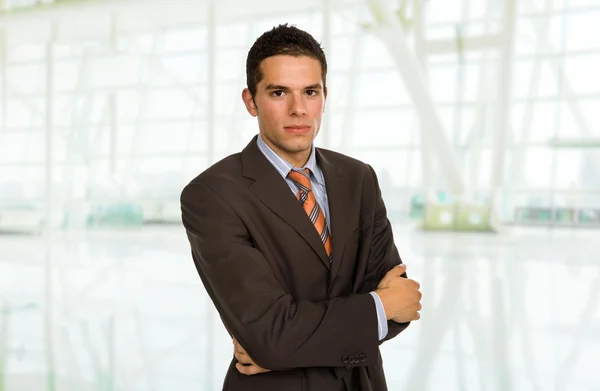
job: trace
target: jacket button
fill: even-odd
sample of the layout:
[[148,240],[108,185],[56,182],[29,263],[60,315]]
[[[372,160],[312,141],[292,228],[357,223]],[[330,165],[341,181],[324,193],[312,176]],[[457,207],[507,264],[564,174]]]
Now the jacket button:
[[342,362],[345,364],[349,363],[349,360],[347,355],[343,355],[345,356],[342,356]]
[[353,355],[349,356],[349,362],[352,364],[357,363],[357,361],[355,357],[356,356],[351,356]]
[[366,361],[366,356],[364,354],[360,354],[359,357],[359,359],[361,363]]

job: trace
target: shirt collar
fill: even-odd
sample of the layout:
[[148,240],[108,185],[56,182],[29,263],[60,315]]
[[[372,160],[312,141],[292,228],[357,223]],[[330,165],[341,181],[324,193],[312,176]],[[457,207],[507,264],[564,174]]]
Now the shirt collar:
[[[295,167],[280,156],[267,145],[259,133],[257,140],[257,144],[260,150],[275,167],[281,175],[285,178],[289,172]],[[311,153],[304,167],[300,168],[301,169],[308,168],[317,182],[324,187],[324,179],[323,174],[317,164],[316,157],[316,149],[313,142],[311,149]]]

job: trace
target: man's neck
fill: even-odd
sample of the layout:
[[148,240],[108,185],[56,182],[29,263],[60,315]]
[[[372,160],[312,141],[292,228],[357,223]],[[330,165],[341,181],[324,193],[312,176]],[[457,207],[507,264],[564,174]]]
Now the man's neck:
[[278,151],[277,153],[284,159],[291,164],[295,168],[301,168],[305,166],[310,156],[311,151],[310,148],[307,152],[305,151],[297,153],[292,155],[287,154],[281,155]]
[[264,143],[274,152],[280,157],[289,163],[295,168],[301,168],[305,166],[309,159],[312,152],[312,144],[308,150],[295,153],[291,153],[284,151],[280,149],[265,138],[261,137]]

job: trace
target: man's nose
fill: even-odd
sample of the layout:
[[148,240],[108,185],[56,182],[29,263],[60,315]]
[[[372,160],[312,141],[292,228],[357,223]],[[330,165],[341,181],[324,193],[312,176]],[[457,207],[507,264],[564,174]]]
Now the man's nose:
[[292,116],[301,116],[306,115],[306,109],[304,100],[302,96],[298,96],[297,94],[291,94],[290,96],[289,107],[289,114]]

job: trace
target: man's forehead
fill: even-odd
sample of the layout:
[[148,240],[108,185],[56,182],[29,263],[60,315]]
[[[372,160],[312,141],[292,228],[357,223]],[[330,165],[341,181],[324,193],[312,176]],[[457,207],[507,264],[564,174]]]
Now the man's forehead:
[[321,66],[319,60],[304,56],[297,57],[289,56],[274,56],[266,59],[261,62],[260,67],[263,81],[266,81],[266,84],[279,84],[283,83],[290,84],[304,84],[308,85],[322,83],[321,76],[322,78]]

